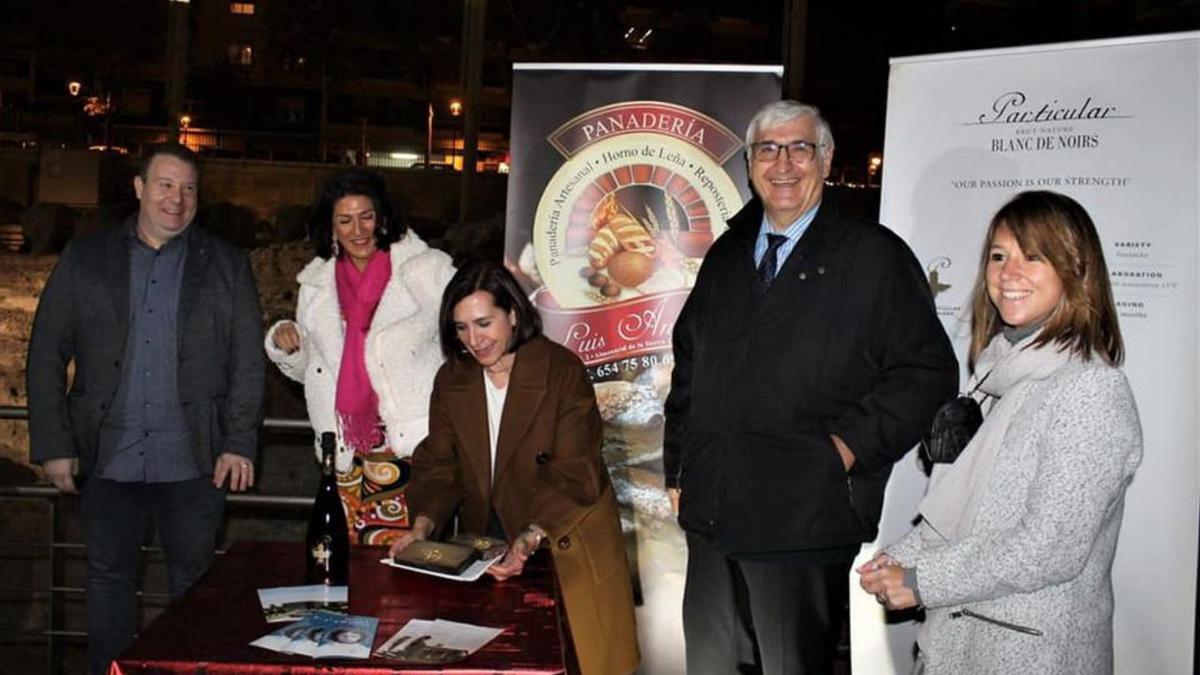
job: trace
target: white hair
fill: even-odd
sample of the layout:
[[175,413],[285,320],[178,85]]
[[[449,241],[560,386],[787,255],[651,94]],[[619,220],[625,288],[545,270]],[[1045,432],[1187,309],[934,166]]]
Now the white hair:
[[751,159],[751,146],[759,132],[766,128],[773,127],[807,117],[813,118],[816,124],[818,133],[818,155],[833,151],[834,141],[829,124],[822,116],[817,107],[792,100],[782,100],[769,103],[759,109],[749,123],[745,134],[745,151],[747,159]]

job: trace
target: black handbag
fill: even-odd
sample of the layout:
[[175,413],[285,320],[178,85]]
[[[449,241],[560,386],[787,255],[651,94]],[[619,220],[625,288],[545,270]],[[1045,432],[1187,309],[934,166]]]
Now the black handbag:
[[928,465],[939,463],[953,463],[972,438],[982,423],[983,417],[979,403],[972,396],[964,395],[955,398],[941,406],[935,415],[929,431],[924,434],[920,443],[920,458]]
[[960,395],[944,404],[937,411],[928,431],[922,436],[919,447],[919,454],[927,474],[931,472],[933,463],[953,463],[975,434],[983,422],[982,409],[973,395],[990,375],[990,370],[968,394]]

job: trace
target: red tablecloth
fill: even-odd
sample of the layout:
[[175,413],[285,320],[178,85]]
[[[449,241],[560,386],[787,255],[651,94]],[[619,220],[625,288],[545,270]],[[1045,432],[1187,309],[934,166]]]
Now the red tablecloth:
[[350,614],[379,617],[375,646],[380,645],[411,619],[443,619],[506,629],[504,633],[467,659],[448,666],[411,665],[383,659],[353,660],[312,659],[253,647],[248,643],[282,626],[265,622],[256,589],[303,584],[303,555],[300,543],[240,543],[218,558],[206,576],[181,600],[172,604],[111,667],[110,675],[137,673],[241,674],[254,673],[324,674],[415,673],[564,673],[565,655],[550,556],[545,550],[532,557],[521,576],[501,583],[486,576],[473,583],[456,582],[391,568],[378,563],[386,551],[377,547],[355,547],[351,554]]

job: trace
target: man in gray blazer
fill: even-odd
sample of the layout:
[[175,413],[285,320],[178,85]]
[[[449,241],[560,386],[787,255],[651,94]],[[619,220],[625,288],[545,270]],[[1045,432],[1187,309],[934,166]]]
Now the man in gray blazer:
[[[134,181],[140,209],[119,227],[72,241],[64,251],[43,292],[35,317],[27,366],[32,461],[39,462],[58,491],[81,494],[80,512],[88,546],[86,590],[90,672],[105,673],[111,660],[131,642],[138,628],[136,599],[139,549],[146,536],[146,517],[152,515],[166,559],[171,597],[181,596],[208,568],[223,517],[225,488],[238,492],[252,486],[264,379],[261,313],[247,255],[229,243],[192,224],[197,211],[199,167],[196,155],[179,144],[163,144],[149,150]],[[75,372],[68,385],[68,367],[73,364]]]

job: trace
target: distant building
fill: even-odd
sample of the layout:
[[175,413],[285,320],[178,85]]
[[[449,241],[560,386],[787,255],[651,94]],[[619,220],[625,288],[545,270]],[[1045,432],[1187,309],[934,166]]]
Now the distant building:
[[[0,12],[0,145],[17,130],[49,146],[114,146],[137,153],[143,145],[175,137],[203,154],[242,158],[372,164],[378,166],[461,167],[463,148],[460,72],[463,6],[453,2],[383,3],[371,0],[134,1],[59,0],[50,11],[43,0],[7,0]],[[599,0],[594,2],[489,3],[485,41],[477,167],[487,172],[507,169],[511,66],[516,61],[778,62],[779,40],[771,26],[776,9],[730,8],[714,0],[662,8]]]

